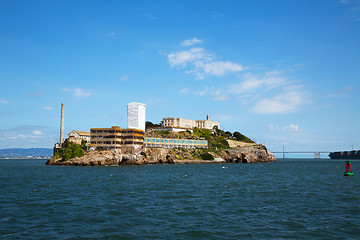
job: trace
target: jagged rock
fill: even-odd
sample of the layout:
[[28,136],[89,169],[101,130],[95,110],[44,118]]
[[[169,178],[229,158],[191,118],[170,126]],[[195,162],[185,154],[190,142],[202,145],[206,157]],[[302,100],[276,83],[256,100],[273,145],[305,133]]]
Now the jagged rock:
[[96,166],[119,165],[140,165],[144,164],[181,163],[223,163],[224,161],[228,163],[245,163],[268,162],[276,161],[275,156],[262,145],[256,145],[252,144],[234,149],[228,149],[215,152],[208,152],[216,159],[211,161],[207,160],[199,160],[196,156],[192,156],[188,150],[174,149],[175,150],[160,148],[147,148],[140,154],[122,154],[118,152],[106,151],[92,151],[86,152],[84,156],[71,159],[64,161],[60,158],[52,158],[47,161],[46,165],[61,165],[84,166]]

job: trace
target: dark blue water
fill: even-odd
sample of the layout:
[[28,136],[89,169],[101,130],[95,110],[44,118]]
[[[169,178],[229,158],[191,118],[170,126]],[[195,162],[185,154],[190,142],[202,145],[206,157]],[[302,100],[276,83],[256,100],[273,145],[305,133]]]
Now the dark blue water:
[[0,160],[0,239],[275,239],[360,239],[360,161],[352,161],[354,177],[344,177],[345,161],[325,160],[280,160],[275,163],[241,164],[158,165],[106,167],[74,167],[46,166],[43,160]]

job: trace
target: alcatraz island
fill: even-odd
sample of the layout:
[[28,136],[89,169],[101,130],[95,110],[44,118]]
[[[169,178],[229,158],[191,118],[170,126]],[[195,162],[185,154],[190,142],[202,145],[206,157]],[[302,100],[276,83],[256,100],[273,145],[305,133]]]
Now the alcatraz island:
[[61,104],[60,142],[55,144],[53,155],[45,164],[50,165],[96,166],[123,165],[161,164],[204,163],[245,163],[268,162],[276,161],[275,157],[264,145],[256,143],[238,131],[232,132],[221,130],[219,122],[211,121],[208,114],[205,120],[193,120],[173,117],[165,118],[158,125],[145,120],[145,113],[146,105],[134,102],[127,104],[128,128],[123,129],[118,126],[103,128],[91,128],[90,132],[73,130],[68,134],[68,138],[64,140],[64,104]]

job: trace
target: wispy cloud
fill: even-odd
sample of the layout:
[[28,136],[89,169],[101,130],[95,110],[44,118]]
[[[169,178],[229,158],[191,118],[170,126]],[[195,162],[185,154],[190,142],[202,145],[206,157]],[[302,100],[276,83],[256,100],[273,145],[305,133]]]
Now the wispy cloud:
[[129,77],[126,75],[122,75],[124,76],[120,76],[120,81],[128,81]]
[[287,83],[287,78],[281,75],[282,72],[274,70],[275,71],[269,71],[262,75],[256,75],[251,73],[247,73],[242,77],[242,81],[238,83],[234,84],[231,85],[230,90],[231,93],[241,94],[245,93],[249,93],[257,91],[267,91],[274,88],[281,86]]
[[304,130],[298,126],[300,125],[298,125],[291,123],[289,125],[281,127],[277,126],[273,124],[269,124],[269,130],[272,131],[278,131],[295,132],[299,132]]
[[49,106],[45,106],[42,108],[48,111],[52,111],[53,109],[53,108]]
[[336,97],[348,97],[350,94],[354,89],[354,87],[353,86],[349,86],[349,87],[342,89],[336,91],[332,93],[327,95],[327,97],[335,98]]
[[284,88],[285,92],[278,94],[271,98],[264,98],[258,101],[253,108],[253,112],[258,113],[264,114],[275,113],[287,113],[292,112],[298,109],[299,107],[307,102],[307,93],[302,90],[302,86],[292,86]]
[[198,43],[202,43],[202,40],[196,38],[192,38],[194,39],[186,40],[181,44],[184,46],[191,46]]
[[[215,118],[213,119],[224,121],[231,119],[232,117],[231,115],[223,114],[215,114],[213,117]],[[213,116],[209,116],[211,117]]]
[[29,92],[25,95],[27,96],[32,97],[40,97],[44,94],[43,93],[42,91],[37,91],[35,92]]
[[110,36],[113,37],[115,34],[115,32],[110,32]]
[[203,68],[205,73],[207,74],[220,76],[223,75],[228,72],[234,72],[243,71],[244,69],[244,67],[238,64],[230,62],[230,61],[223,62],[215,61],[217,62],[212,62],[204,64]]
[[8,101],[4,99],[2,99],[1,98],[0,103],[7,104],[8,104]]
[[182,88],[179,92],[180,94],[184,94],[188,93],[188,89],[186,88]]
[[216,101],[226,101],[230,98],[228,97],[230,96],[223,94],[221,90],[218,90],[212,93],[212,99]]
[[78,97],[79,98],[89,96],[91,95],[91,93],[81,88],[63,88],[62,90],[66,92],[68,92],[72,93],[74,97]]
[[43,135],[43,132],[39,130],[34,130],[32,133],[32,134],[37,136],[42,135]]
[[143,14],[142,16],[146,18],[151,20],[155,20],[156,18],[156,16],[152,14]]
[[[216,56],[207,52],[204,48],[192,48],[189,50],[172,53],[167,55],[170,66],[185,69],[185,73],[194,75],[196,79],[203,79],[207,76],[222,76],[228,73],[235,72],[243,71],[245,69],[242,65],[228,61],[215,61]],[[190,42],[186,44],[190,44]]]
[[193,92],[193,94],[201,96],[203,96],[208,92],[209,88],[208,86],[205,86],[203,89],[196,91]]
[[50,147],[49,142],[51,143],[55,141],[54,136],[48,133],[43,131],[44,127],[40,126],[33,126],[28,125],[24,126],[19,126],[9,129],[0,129],[0,148],[23,147],[21,148],[38,147]]
[[187,51],[183,51],[169,54],[168,56],[168,60],[170,64],[171,67],[177,66],[180,67],[184,67],[188,64],[191,64],[196,66],[199,65],[199,66],[205,62],[211,61],[214,57],[213,55],[206,53],[206,51],[202,48],[193,48]]

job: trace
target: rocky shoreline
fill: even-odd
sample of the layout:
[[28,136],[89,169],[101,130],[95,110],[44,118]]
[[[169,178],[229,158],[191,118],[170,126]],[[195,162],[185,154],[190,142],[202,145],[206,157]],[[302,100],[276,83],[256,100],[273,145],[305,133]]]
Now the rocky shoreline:
[[195,163],[199,164],[204,163],[247,163],[270,162],[276,161],[275,156],[262,145],[252,144],[240,148],[219,150],[215,152],[209,152],[214,158],[214,160],[204,160],[196,158],[191,154],[190,150],[182,149],[149,148],[146,148],[142,153],[136,154],[123,154],[118,152],[108,151],[87,151],[84,156],[74,158],[64,161],[60,158],[55,158],[53,157],[46,162],[47,165],[81,166],[98,166],[131,165],[160,164],[190,164]]

